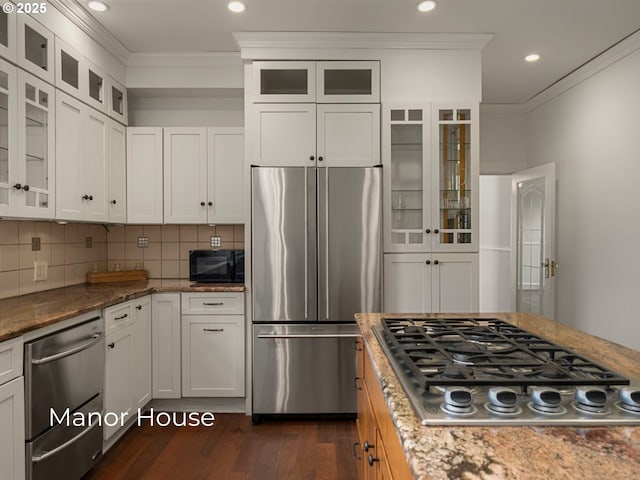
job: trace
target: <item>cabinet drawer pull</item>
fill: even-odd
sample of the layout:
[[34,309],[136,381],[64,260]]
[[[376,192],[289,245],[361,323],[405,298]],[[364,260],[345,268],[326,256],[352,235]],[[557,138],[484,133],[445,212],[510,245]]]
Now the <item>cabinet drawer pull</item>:
[[114,320],[121,320],[128,317],[128,314],[123,314],[123,315],[118,317],[114,317]]
[[210,302],[212,303],[203,302],[203,305],[206,306],[223,306],[224,304],[224,302]]
[[208,332],[223,332],[224,330],[223,328],[213,329],[207,328],[203,328],[203,331]]
[[112,349],[115,348],[115,344],[113,341],[111,344],[110,342],[107,346]]

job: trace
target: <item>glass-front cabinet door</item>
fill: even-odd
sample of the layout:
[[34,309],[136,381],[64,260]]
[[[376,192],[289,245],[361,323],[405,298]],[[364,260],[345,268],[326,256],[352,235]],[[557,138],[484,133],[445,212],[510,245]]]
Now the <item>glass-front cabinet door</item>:
[[477,235],[478,211],[478,135],[477,108],[472,108],[468,106],[435,106],[433,110],[433,137],[434,141],[432,193],[433,203],[432,224],[433,231],[432,246],[434,251],[476,251],[478,243]]
[[17,16],[15,13],[6,13],[4,10],[0,9],[0,55],[5,58],[15,63],[17,53],[16,42],[17,38],[16,34]]
[[315,81],[315,62],[305,61],[284,61],[280,62],[268,61],[253,62],[253,78],[254,102],[275,102],[279,103],[290,102],[315,102],[316,98]]
[[21,216],[33,218],[52,218],[54,210],[54,198],[52,189],[54,184],[53,158],[53,134],[52,127],[54,100],[54,94],[53,87],[25,72],[19,71],[18,76],[19,101],[18,108],[19,130],[18,134],[19,148],[18,164],[22,172],[22,182],[19,208]]
[[16,215],[17,197],[14,187],[18,183],[17,160],[16,101],[16,68],[0,59],[0,215]]
[[385,252],[423,252],[429,250],[431,239],[430,227],[431,209],[430,187],[431,183],[430,147],[429,138],[430,109],[426,105],[412,105],[385,106],[383,110],[383,139],[382,143],[383,151],[384,196],[385,220],[384,236]]

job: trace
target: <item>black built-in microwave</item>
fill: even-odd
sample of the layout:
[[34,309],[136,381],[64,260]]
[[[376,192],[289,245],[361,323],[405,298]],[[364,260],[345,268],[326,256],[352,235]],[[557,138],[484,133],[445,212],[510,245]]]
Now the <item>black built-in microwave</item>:
[[193,250],[189,252],[189,261],[190,281],[201,283],[244,283],[244,250]]

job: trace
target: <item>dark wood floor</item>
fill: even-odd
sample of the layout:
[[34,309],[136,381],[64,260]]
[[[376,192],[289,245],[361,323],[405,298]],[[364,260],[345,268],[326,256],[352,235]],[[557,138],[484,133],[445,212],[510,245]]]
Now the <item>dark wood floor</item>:
[[326,420],[312,421],[302,420],[268,421],[258,425],[252,425],[250,417],[242,414],[218,414],[213,427],[161,427],[145,424],[139,427],[133,426],[117,444],[109,450],[94,469],[85,476],[83,480],[121,480],[162,479],[269,480],[273,479],[320,480],[350,480],[358,478],[358,462],[353,456],[353,443],[357,441],[356,423],[351,420]]

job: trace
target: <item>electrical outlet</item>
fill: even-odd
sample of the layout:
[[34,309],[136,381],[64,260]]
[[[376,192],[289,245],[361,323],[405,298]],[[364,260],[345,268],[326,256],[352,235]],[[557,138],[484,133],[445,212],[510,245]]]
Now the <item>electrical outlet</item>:
[[46,281],[48,277],[48,261],[34,261],[34,282],[42,281]]

